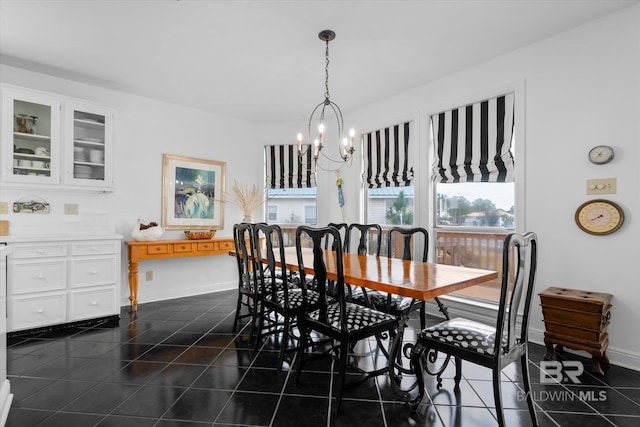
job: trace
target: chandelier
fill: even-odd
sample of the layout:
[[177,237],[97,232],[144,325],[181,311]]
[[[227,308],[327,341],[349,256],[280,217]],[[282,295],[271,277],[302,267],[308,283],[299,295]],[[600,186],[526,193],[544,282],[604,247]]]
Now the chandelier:
[[[318,35],[319,39],[326,43],[325,58],[325,87],[324,100],[315,107],[310,116],[308,126],[308,142],[303,149],[303,136],[299,132],[297,136],[297,144],[298,160],[302,166],[315,171],[318,167],[327,171],[337,171],[346,164],[351,165],[354,151],[353,143],[355,131],[351,128],[348,138],[344,133],[344,122],[341,110],[337,104],[330,100],[329,83],[329,42],[335,38],[336,34],[331,30],[323,30]],[[337,143],[340,159],[336,160],[327,155],[324,142],[331,139]],[[319,159],[320,155],[326,160],[327,166],[319,166]],[[311,164],[305,164],[305,159],[309,158],[309,150],[312,150]]]

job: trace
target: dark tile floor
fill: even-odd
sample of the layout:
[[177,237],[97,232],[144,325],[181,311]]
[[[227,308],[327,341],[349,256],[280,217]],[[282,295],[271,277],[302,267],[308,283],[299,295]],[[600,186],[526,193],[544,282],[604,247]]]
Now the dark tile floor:
[[[277,368],[277,345],[267,341],[256,354],[249,343],[249,326],[236,334],[232,333],[236,293],[228,291],[218,293],[140,305],[136,320],[125,306],[119,321],[81,328],[74,328],[23,338],[10,338],[8,349],[8,372],[14,399],[8,420],[8,426],[260,426],[473,426],[496,426],[489,370],[464,363],[460,393],[453,391],[453,366],[448,368],[440,391],[431,380],[426,387],[428,395],[415,413],[392,392],[387,376],[376,377],[346,391],[340,415],[332,415],[332,361],[327,356],[306,364],[300,383],[294,387],[288,365],[280,372]],[[541,346],[531,345],[531,373],[540,426],[640,426],[640,373],[612,366],[603,379],[585,372],[579,377],[581,383],[552,384],[541,381],[539,367],[544,351]],[[531,422],[523,400],[517,364],[504,370],[503,397],[508,426],[530,426]],[[366,342],[355,347],[363,366],[375,364],[376,344]],[[409,340],[416,335],[411,326],[406,333]],[[572,360],[589,361],[574,355],[568,355]]]

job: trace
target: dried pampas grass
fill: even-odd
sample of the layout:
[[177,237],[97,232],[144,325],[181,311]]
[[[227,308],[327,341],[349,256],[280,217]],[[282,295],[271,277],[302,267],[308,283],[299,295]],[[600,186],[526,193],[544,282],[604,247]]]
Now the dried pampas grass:
[[230,192],[226,192],[227,201],[235,205],[240,208],[245,216],[251,216],[256,209],[264,203],[266,195],[264,190],[259,188],[255,185],[249,185],[246,183],[234,180],[232,188]]

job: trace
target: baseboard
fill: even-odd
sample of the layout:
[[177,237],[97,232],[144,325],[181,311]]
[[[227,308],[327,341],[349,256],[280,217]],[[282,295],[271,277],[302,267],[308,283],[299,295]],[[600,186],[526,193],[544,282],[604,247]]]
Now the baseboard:
[[5,426],[13,398],[13,395],[10,391],[10,382],[5,379],[0,387],[0,426]]
[[[237,281],[224,283],[208,284],[186,288],[184,287],[177,287],[170,289],[161,290],[153,289],[145,290],[144,295],[138,294],[138,304],[161,301],[178,298],[187,297],[228,290],[236,289],[238,285]],[[121,301],[121,307],[129,306],[130,302],[126,294]]]
[[[471,303],[462,299],[453,297],[444,297],[441,298],[447,307],[451,318],[458,317],[464,317],[476,321],[488,324],[493,324],[496,320],[496,307],[492,305],[475,302]],[[607,350],[607,355],[611,364],[640,372],[640,354],[610,345]],[[529,341],[536,344],[544,345],[544,330],[529,327]],[[429,301],[427,304],[427,313],[437,316],[442,316],[438,310],[438,307],[435,302]],[[589,357],[587,352],[575,350],[565,349],[566,352]]]

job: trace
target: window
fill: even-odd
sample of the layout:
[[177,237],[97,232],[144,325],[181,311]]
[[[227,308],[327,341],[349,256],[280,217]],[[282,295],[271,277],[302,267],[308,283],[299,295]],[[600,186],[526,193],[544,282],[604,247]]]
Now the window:
[[304,223],[306,224],[310,224],[315,225],[317,221],[316,205],[314,204],[312,205],[305,205],[304,208],[305,216]]
[[412,122],[407,122],[362,135],[364,164],[363,181],[366,188],[366,213],[367,223],[376,223],[383,226],[400,225],[413,225],[415,212],[413,178],[413,164],[411,152],[410,135]]
[[367,189],[367,223],[376,223],[382,226],[405,225],[414,225],[414,186],[403,186],[401,187],[387,187]]
[[270,223],[274,223],[278,221],[278,206],[276,205],[270,204],[268,205],[267,214],[267,222]]
[[[502,245],[505,235],[516,227],[515,209],[514,158],[514,93],[509,93],[433,115],[430,122],[434,144],[433,178],[435,199],[433,205],[435,221],[436,262],[447,264],[501,271],[502,263]],[[498,302],[501,282],[500,277],[494,281],[464,289],[455,294],[490,302]]]
[[266,145],[265,150],[265,185],[267,189],[268,206],[267,213],[267,221],[271,224],[279,224],[283,230],[284,243],[287,247],[295,245],[295,229],[301,224],[316,224],[317,220],[316,208],[317,204],[316,179],[315,173],[305,168],[298,158],[297,145]]
[[506,229],[513,229],[515,225],[514,207],[515,193],[514,182],[508,183],[436,183],[435,187],[436,201],[435,206],[436,226],[495,228]]
[[295,227],[304,224],[316,224],[316,187],[310,188],[271,189],[267,191],[267,196],[269,200],[267,223],[274,223],[284,226],[289,224]]

